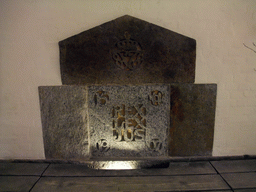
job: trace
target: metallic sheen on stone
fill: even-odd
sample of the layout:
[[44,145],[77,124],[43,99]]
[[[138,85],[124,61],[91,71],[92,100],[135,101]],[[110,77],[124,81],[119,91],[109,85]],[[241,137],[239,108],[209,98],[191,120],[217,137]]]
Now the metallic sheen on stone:
[[116,84],[122,85],[129,84],[162,83],[194,83],[195,75],[196,41],[193,39],[153,24],[127,15],[126,15],[93,28],[59,42],[60,54],[60,63],[62,83],[68,85],[101,84],[99,85]]

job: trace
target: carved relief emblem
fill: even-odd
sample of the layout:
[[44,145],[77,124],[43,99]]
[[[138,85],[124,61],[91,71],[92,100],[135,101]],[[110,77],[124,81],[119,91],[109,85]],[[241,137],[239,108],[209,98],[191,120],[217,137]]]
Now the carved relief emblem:
[[140,45],[137,41],[131,40],[130,37],[131,35],[127,32],[125,32],[125,39],[120,41],[116,43],[116,48],[117,48],[112,54],[113,59],[118,66],[122,69],[127,70],[132,70],[140,66],[143,60],[143,53],[142,49]]
[[159,139],[152,139],[152,142],[151,140],[149,148],[154,151],[160,151],[162,148],[162,142],[159,141]]
[[103,152],[107,152],[110,148],[107,140],[105,139],[101,139],[96,143],[96,147],[98,151]]
[[163,93],[157,90],[154,90],[154,92],[153,90],[149,96],[149,100],[151,101],[151,104],[156,106],[162,103]]

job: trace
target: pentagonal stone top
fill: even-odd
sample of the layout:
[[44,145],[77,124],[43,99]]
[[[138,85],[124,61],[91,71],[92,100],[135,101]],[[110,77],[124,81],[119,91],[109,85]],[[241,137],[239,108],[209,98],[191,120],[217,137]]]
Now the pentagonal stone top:
[[196,41],[190,38],[147,22],[127,15],[126,15],[71,37],[59,42],[60,52],[60,61],[62,84],[100,84],[104,85],[109,84],[133,84],[135,85],[149,83],[171,83],[175,82],[180,83],[193,83],[195,78]]

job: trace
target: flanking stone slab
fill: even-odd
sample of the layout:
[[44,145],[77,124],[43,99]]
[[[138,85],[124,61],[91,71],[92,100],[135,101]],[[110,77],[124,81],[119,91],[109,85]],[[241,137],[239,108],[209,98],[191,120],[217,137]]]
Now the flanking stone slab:
[[89,116],[90,144],[90,149],[92,157],[151,157],[168,156],[168,137],[170,106],[170,89],[168,85],[142,85],[138,86],[89,86],[88,91],[88,112]]
[[195,75],[196,41],[193,39],[161,27],[128,15],[126,15],[93,28],[76,35],[63,40],[59,42],[60,54],[60,63],[62,83],[68,85],[100,84],[101,85],[113,84],[126,85],[124,84],[141,85],[147,83],[194,83]]
[[73,160],[89,158],[88,137],[88,131],[87,124],[88,118],[86,112],[86,107],[87,101],[86,97],[87,89],[85,86],[40,86],[39,89],[40,103],[44,142],[45,155],[47,159],[68,159]]
[[171,123],[170,132],[169,155],[172,156],[211,156],[212,152],[214,131],[215,113],[216,104],[217,84],[171,84]]

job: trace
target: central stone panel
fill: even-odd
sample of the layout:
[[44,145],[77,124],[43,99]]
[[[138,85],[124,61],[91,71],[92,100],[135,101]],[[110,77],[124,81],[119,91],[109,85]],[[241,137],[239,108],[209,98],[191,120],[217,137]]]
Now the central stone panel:
[[168,135],[170,124],[169,120],[170,110],[170,87],[167,85],[143,85],[139,86],[88,86],[88,109],[89,119],[90,147],[91,157],[151,157],[168,156]]

